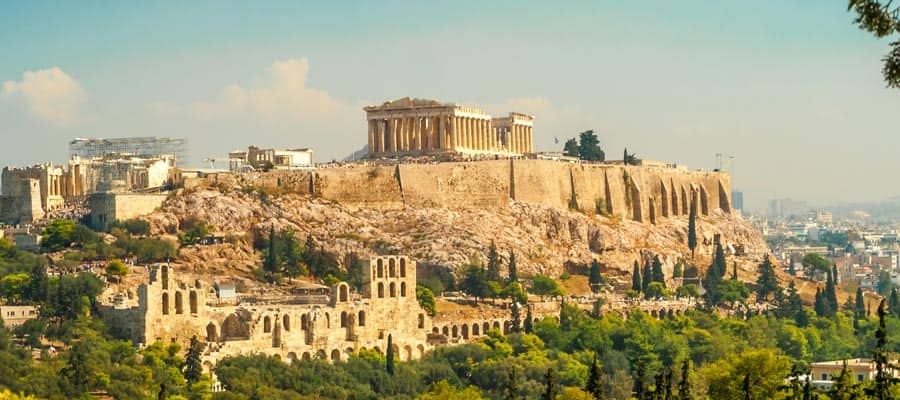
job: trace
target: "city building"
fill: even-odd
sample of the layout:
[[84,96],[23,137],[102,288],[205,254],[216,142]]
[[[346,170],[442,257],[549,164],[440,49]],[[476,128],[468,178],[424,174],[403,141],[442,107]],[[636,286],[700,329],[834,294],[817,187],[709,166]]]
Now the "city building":
[[[842,360],[819,362],[810,364],[810,374],[813,380],[832,381],[842,372],[845,362],[849,372],[850,372],[856,382],[864,382],[874,380],[876,371],[875,363],[869,359],[858,358],[856,359]],[[890,368],[888,370],[891,376],[896,377],[900,377],[897,370]]]
[[374,106],[365,106],[368,124],[368,153],[372,157],[433,154],[497,155],[512,156],[533,152],[532,135],[534,116],[515,112],[503,117],[492,117],[479,108],[424,99],[413,99],[406,97]]
[[734,210],[738,210],[743,213],[743,192],[739,190],[735,190],[733,191],[732,192],[732,207]]

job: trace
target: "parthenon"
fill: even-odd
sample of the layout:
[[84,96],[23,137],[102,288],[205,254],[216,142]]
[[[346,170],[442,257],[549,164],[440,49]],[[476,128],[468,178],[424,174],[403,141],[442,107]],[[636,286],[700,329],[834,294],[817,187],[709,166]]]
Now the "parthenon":
[[533,152],[532,135],[534,116],[514,112],[505,117],[492,117],[486,113],[482,109],[432,100],[405,97],[376,106],[365,107],[368,123],[368,153],[373,156],[415,155],[445,153],[457,153],[471,155],[518,155]]

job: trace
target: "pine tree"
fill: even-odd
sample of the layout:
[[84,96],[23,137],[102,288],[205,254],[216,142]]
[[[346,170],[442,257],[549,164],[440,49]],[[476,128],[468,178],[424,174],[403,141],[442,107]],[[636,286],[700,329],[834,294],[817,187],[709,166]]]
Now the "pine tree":
[[634,380],[633,389],[634,397],[638,400],[646,400],[647,390],[645,382],[646,376],[646,372],[644,362],[638,359]]
[[487,262],[487,280],[492,281],[500,282],[500,270],[502,261],[501,259],[494,241],[492,240],[490,245],[488,249]]
[[697,215],[696,204],[694,195],[692,196],[690,208],[689,212],[688,233],[688,246],[691,251],[692,260],[695,256],[695,250],[697,246],[696,219]]
[[395,367],[395,362],[394,357],[395,357],[392,338],[391,334],[388,335],[386,358],[386,370],[389,375],[394,375]]
[[585,389],[595,400],[600,400],[604,399],[602,367],[595,353],[590,367],[588,379]]
[[517,268],[516,264],[515,253],[512,251],[510,251],[508,265],[508,274],[509,282],[518,282]]
[[832,312],[833,313],[837,311],[839,306],[837,299],[836,292],[834,277],[830,269],[827,274],[826,287],[825,292],[825,300],[827,300],[829,304],[829,307]]
[[190,339],[190,343],[188,351],[185,357],[185,364],[183,373],[188,384],[192,384],[198,382],[202,376],[203,372],[203,368],[201,362],[201,357],[203,348],[196,335]]
[[770,293],[776,293],[781,290],[776,276],[774,267],[768,255],[766,255],[765,259],[758,267],[759,275],[757,281],[757,300],[760,302],[766,302]]
[[860,287],[857,287],[854,310],[855,314],[855,319],[858,320],[867,318],[864,299],[862,291]]
[[862,394],[858,386],[854,382],[854,378],[848,367],[846,359],[844,360],[842,370],[833,380],[833,384],[831,388],[828,392],[828,395],[831,400],[853,400],[863,398]]
[[508,377],[507,384],[505,388],[505,393],[504,400],[517,400],[519,390],[517,373],[514,367],[510,369]]
[[799,327],[806,327],[808,324],[808,317],[803,307],[802,300],[793,280],[789,284],[787,291],[787,296],[785,300],[786,306],[788,309],[785,314],[785,316],[793,317]]
[[279,271],[279,264],[277,250],[277,240],[275,232],[274,225],[271,225],[268,240],[268,246],[264,263],[263,268],[266,273],[271,275]]
[[590,265],[589,276],[589,282],[591,291],[595,293],[599,291],[599,286],[602,282],[602,276],[600,270],[600,264],[598,260],[594,259]]
[[526,317],[523,326],[524,333],[529,334],[533,333],[533,328],[532,317],[533,319],[531,308],[532,307],[526,306]]
[[683,361],[682,368],[681,381],[679,382],[678,389],[678,400],[693,400],[692,388],[690,380],[690,362],[688,358]]
[[81,341],[74,344],[68,352],[68,360],[65,367],[60,370],[60,374],[68,384],[68,388],[72,390],[69,394],[82,395],[89,387],[89,381],[93,374],[89,367],[88,362],[91,350],[85,341]]
[[830,302],[827,298],[827,296],[824,291],[817,287],[817,291],[815,297],[815,304],[814,306],[817,316],[829,318],[834,315],[831,306]]
[[652,281],[662,283],[665,288],[665,276],[662,270],[662,263],[658,255],[656,255],[653,260],[652,267]]
[[542,397],[542,400],[554,400],[557,390],[556,375],[554,370],[551,366],[548,370],[545,376],[545,383],[546,389]]
[[642,279],[639,264],[637,260],[635,260],[634,263],[632,277],[632,289],[636,292],[642,292]]

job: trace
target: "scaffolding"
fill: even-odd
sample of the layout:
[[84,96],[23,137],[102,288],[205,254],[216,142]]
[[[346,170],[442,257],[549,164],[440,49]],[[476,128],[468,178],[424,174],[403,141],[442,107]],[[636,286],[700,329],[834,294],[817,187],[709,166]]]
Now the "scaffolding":
[[187,141],[181,138],[159,137],[131,137],[129,138],[76,138],[69,143],[70,156],[76,156],[89,159],[98,157],[102,158],[111,154],[130,155],[142,158],[158,158],[164,155],[174,155],[178,164],[183,165],[188,165],[187,148]]

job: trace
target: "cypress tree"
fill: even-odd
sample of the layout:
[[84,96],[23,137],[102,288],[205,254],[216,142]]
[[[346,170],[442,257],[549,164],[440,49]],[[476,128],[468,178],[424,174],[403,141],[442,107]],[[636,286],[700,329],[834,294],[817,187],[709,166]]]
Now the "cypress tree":
[[521,320],[519,307],[517,302],[513,302],[511,309],[512,323],[510,330],[513,333],[519,333],[521,324]]
[[789,284],[787,291],[786,303],[788,308],[788,315],[794,318],[798,326],[805,327],[808,325],[808,317],[803,307],[802,299],[801,298],[793,280]]
[[500,282],[500,277],[501,261],[499,253],[494,241],[492,240],[488,249],[487,262],[487,281],[493,281]]
[[646,400],[647,389],[645,385],[645,380],[646,372],[644,363],[639,359],[637,363],[635,378],[634,376],[633,393],[635,394],[635,398],[639,400]]
[[516,264],[515,253],[512,251],[510,251],[508,264],[508,268],[509,282],[518,282],[517,268]]
[[681,381],[679,382],[678,389],[678,400],[693,400],[692,389],[690,378],[690,362],[688,358],[683,361],[682,368]]
[[781,290],[776,276],[774,267],[767,255],[762,263],[758,266],[759,275],[757,281],[758,288],[757,289],[757,299],[759,302],[763,302],[767,300],[770,293],[776,293]]
[[203,372],[201,361],[202,347],[196,335],[190,339],[190,343],[188,351],[185,357],[185,365],[183,374],[188,384],[192,384],[198,382],[202,376]]
[[585,389],[595,400],[600,400],[604,399],[602,378],[602,367],[595,353],[590,367],[588,379]]
[[526,318],[523,324],[523,329],[525,333],[529,334],[533,333],[533,328],[532,317],[533,319],[531,308],[528,306],[526,306]]
[[879,324],[875,333],[876,339],[876,346],[873,351],[873,358],[876,368],[876,373],[874,385],[865,391],[868,395],[876,400],[887,400],[892,398],[891,395],[892,387],[898,383],[898,379],[893,377],[890,371],[894,366],[890,364],[890,359],[889,352],[886,346],[887,332],[885,322],[885,302],[883,299],[878,306],[877,313],[879,320]]
[[649,286],[653,278],[652,273],[652,267],[649,262],[645,262],[643,267],[642,278],[642,291],[645,292]]
[[392,335],[389,333],[387,342],[386,365],[386,370],[388,374],[393,376],[395,368],[394,351],[392,339]]
[[857,291],[856,291],[854,311],[855,311],[855,317],[857,320],[866,318],[866,312],[863,294],[861,288],[857,286]]
[[545,381],[546,389],[542,397],[543,400],[554,400],[557,390],[556,377],[554,369],[551,366],[548,370],[545,376]]
[[274,225],[272,225],[269,232],[267,253],[264,262],[264,271],[270,274],[277,273],[279,261],[278,263],[277,245],[276,247],[277,240],[275,232]]
[[653,260],[652,267],[652,281],[662,283],[665,288],[665,276],[662,270],[662,264],[660,259],[658,255],[656,255]]
[[632,277],[632,290],[638,292],[642,292],[642,279],[639,264],[637,260],[635,260],[634,263]]
[[834,277],[830,269],[827,274],[826,286],[825,293],[825,299],[828,301],[830,310],[834,313],[838,310],[838,303],[836,293],[835,282]]
[[600,285],[602,281],[602,278],[600,270],[600,264],[598,260],[594,259],[590,265],[589,276],[589,282],[591,291],[596,293],[599,289],[598,285]]

